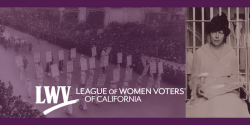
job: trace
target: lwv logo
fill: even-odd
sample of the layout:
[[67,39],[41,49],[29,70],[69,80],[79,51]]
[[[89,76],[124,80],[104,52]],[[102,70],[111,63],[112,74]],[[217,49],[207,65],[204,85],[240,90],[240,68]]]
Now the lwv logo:
[[57,86],[57,91],[55,90],[55,86],[52,86],[51,88],[51,92],[50,90],[50,86],[44,86],[45,93],[46,97],[47,98],[42,100],[44,101],[41,100],[41,90],[42,86],[36,86],[36,104],[45,104],[46,100],[47,100],[48,105],[49,104],[51,104],[53,98],[53,103],[56,104],[57,104],[59,96],[60,90],[61,90],[62,95],[63,99],[63,103],[61,103],[52,107],[48,109],[43,112],[44,114],[45,115],[46,115],[51,112],[57,109],[65,106],[68,105],[76,103],[80,100],[79,99],[68,101],[69,96],[70,92],[70,87],[72,86],[67,86],[67,90],[66,91],[66,86]]

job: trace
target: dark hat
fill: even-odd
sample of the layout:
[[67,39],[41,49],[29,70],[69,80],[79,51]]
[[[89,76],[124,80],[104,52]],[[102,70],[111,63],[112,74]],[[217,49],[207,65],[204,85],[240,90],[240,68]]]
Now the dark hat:
[[221,16],[219,15],[216,16],[212,18],[211,22],[206,26],[206,32],[210,34],[212,32],[220,31],[223,30],[223,34],[224,32],[225,36],[228,36],[230,33],[230,29],[228,28],[229,22],[227,18],[227,15],[226,14],[222,12]]

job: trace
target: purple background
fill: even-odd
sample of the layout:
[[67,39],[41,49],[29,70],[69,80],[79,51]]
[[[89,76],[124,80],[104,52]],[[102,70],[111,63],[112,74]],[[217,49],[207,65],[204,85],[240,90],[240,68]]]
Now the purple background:
[[6,124],[25,125],[31,124],[32,125],[44,125],[49,124],[58,125],[62,125],[77,124],[77,125],[81,124],[85,124],[90,125],[90,124],[103,125],[108,125],[112,124],[117,125],[129,125],[133,124],[140,125],[157,125],[161,124],[168,125],[197,125],[214,125],[218,124],[223,125],[223,124],[230,125],[237,125],[237,124],[241,125],[245,124],[245,125],[249,124],[250,119],[232,119],[234,118],[228,119],[201,119],[175,118],[169,119],[171,118],[161,118],[159,119],[155,118],[153,119],[149,118],[145,119],[141,118],[142,119],[135,118],[131,119],[119,118],[115,119],[107,118],[99,118],[85,119],[81,118],[71,119],[59,119],[50,118],[46,119],[1,119],[1,125],[5,123]]
[[[61,6],[65,7],[84,6],[92,7],[109,6],[117,7],[121,6],[126,7],[134,7],[138,6],[153,7],[196,7],[200,6],[205,7],[237,7],[244,7],[250,4],[249,0],[208,0],[171,0],[173,1],[167,0],[122,0],[124,1],[118,0],[89,0],[87,1],[79,0],[24,0],[5,0],[1,2],[1,7],[57,7]],[[179,124],[183,125],[187,124],[212,125],[216,123],[223,124],[235,124],[233,125],[240,124],[250,124],[250,119],[187,119],[183,118],[181,119],[171,118],[173,119],[166,118],[156,119],[158,118],[150,119],[151,118],[143,119],[138,119],[134,118],[128,119],[123,119],[119,118],[113,119],[99,119],[101,118],[95,119],[91,118],[87,119],[80,118],[70,119],[57,119],[49,118],[47,119],[1,119],[0,124],[2,125],[13,124],[20,125],[25,124],[23,125],[30,124],[37,125],[44,124],[42,125],[49,124],[57,124],[61,125],[66,124],[107,124],[117,124],[119,125],[124,124],[128,125],[133,124],[142,125],[149,124],[156,125],[161,124],[170,125],[175,124],[175,125]]]
[[115,7],[166,7],[243,7],[250,6],[250,4],[246,3],[250,3],[249,0],[4,0],[4,3],[2,0],[0,6],[3,7],[77,7],[81,6],[86,7]]

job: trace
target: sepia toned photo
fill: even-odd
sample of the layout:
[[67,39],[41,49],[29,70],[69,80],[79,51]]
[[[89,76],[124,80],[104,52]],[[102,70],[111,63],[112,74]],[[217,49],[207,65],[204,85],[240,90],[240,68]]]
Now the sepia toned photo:
[[249,48],[250,44],[249,29],[249,7],[208,7],[194,7],[192,8],[186,8],[186,81],[187,85],[186,106],[186,117],[188,118],[192,117],[215,118],[241,118],[250,117],[249,112],[249,61]]

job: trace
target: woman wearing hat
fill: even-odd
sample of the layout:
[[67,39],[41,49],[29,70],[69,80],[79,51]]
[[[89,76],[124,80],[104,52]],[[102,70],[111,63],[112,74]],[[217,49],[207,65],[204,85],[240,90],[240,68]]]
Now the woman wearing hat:
[[89,77],[86,83],[86,88],[91,88],[93,82],[94,74],[94,70],[92,69],[90,69],[90,72]]
[[58,68],[61,74],[63,74],[63,60],[59,60],[59,68]]
[[67,75],[67,85],[71,85],[71,82],[72,76],[71,72],[68,72]]
[[101,62],[102,72],[105,73],[106,71],[106,66],[104,66],[104,58],[106,55],[106,53],[104,49],[103,48],[101,55],[101,60],[100,58]]
[[38,63],[34,63],[35,66],[34,75],[35,78],[39,78],[37,77],[38,73],[37,75],[37,69],[38,69],[40,65]]
[[191,98],[186,104],[186,117],[249,117],[248,107],[244,101],[240,99],[238,95],[239,93],[238,89],[244,87],[237,80],[238,67],[236,54],[233,48],[226,43],[226,39],[230,33],[230,29],[228,27],[229,22],[228,22],[226,14],[222,13],[221,17],[219,15],[213,18],[206,28],[206,31],[210,37],[210,42],[205,44],[196,51],[194,55],[193,63],[189,85],[192,91],[191,94]]
[[28,64],[28,61],[24,55],[23,58],[23,59],[24,68],[25,72]]
[[82,86],[84,86],[86,82],[86,73],[83,69],[83,71],[81,71],[81,80]]
[[85,59],[84,58],[84,56],[85,55],[81,54],[80,61],[80,65],[79,69],[81,70],[81,60]]
[[159,73],[156,80],[154,88],[159,89],[157,88],[161,88],[161,83],[162,85],[161,79],[161,75],[163,74]]
[[44,84],[43,78],[38,78],[38,84],[39,86],[43,86]]
[[71,51],[69,51],[68,60],[69,61],[73,61],[73,66],[74,64],[74,58],[71,58]]
[[47,62],[45,71],[47,74],[47,76],[50,76],[50,72],[49,74],[50,70],[50,62]]
[[[122,89],[128,89],[129,87],[129,82],[128,81],[124,81],[123,84]],[[124,96],[127,96],[127,93],[125,91]]]
[[[69,106],[68,104],[65,108],[65,113],[69,115],[72,115],[73,111],[73,107],[71,103]],[[72,95],[69,95],[69,100],[72,100]]]
[[136,90],[139,90],[141,88],[142,82],[142,76],[139,76],[137,80],[136,87],[135,85]]
[[153,74],[151,74],[148,81],[147,89],[149,89],[153,87],[154,81]]
[[59,76],[55,76],[54,79],[55,85],[58,86],[59,84]]
[[72,61],[71,54],[71,52],[69,50],[68,61]]
[[86,109],[87,111],[87,104],[85,100],[86,95],[85,94],[81,94],[80,103],[79,108],[85,111]]
[[24,67],[22,66],[21,65],[19,69],[20,73],[20,81],[24,80],[23,79],[23,77]]

